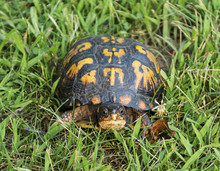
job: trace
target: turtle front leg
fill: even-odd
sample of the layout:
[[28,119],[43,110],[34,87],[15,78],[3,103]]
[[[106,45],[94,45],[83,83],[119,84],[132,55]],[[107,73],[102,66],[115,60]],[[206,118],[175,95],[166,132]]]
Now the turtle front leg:
[[65,112],[60,115],[62,116],[60,116],[63,121],[66,122],[70,122],[72,120],[73,116],[73,110],[67,110],[69,111],[65,111]]
[[78,121],[85,120],[85,117],[88,121],[89,119],[89,118],[92,114],[92,112],[89,107],[88,105],[84,105],[86,106],[76,107],[73,114],[73,110],[69,110],[64,112],[65,113],[62,113],[60,117],[61,117],[62,120],[66,122],[70,122],[71,120]]
[[[90,121],[89,120],[85,120],[85,117],[84,120],[81,118],[80,119],[82,120],[78,120],[79,118],[74,117],[76,120],[77,118],[76,123],[76,124],[78,127],[85,128],[91,128],[100,129]],[[67,122],[71,122],[73,119],[73,112],[72,110],[68,110],[70,111],[65,111],[65,112],[60,115],[62,116],[60,116],[63,121],[69,123]],[[76,112],[75,114],[77,114]],[[87,117],[86,119],[88,119]]]
[[95,123],[91,123],[91,121],[82,120],[82,121],[75,122],[77,123],[75,124],[79,127],[83,128],[87,128],[94,129],[94,128],[98,130],[101,128],[96,125],[93,124]]
[[74,120],[77,126],[84,128],[92,128],[99,129],[99,128],[96,123],[95,118],[95,114],[96,108],[95,108],[91,106],[85,105],[86,106],[76,107],[73,115],[73,110],[70,110],[66,111],[60,116],[63,121],[66,122],[71,122],[69,121]]

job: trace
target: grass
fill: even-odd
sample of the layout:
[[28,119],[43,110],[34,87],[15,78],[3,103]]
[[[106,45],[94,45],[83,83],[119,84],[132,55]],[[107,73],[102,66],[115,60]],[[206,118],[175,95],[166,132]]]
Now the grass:
[[[54,0],[50,1],[31,0],[27,1],[17,0],[11,1],[1,0],[0,5],[0,170],[7,170],[91,170],[141,170],[142,165],[144,170],[220,170],[220,83],[220,4],[219,0],[188,1],[184,0],[154,1],[135,0],[127,1],[114,1],[110,0],[102,1],[91,0],[87,1],[83,0],[63,2]],[[162,57],[168,65],[170,59],[172,64],[167,68],[169,73],[161,72],[162,76],[166,81],[166,87],[163,100],[169,115],[164,116],[170,123],[171,128],[176,131],[175,138],[159,141],[152,145],[147,140],[144,144],[140,139],[142,134],[137,123],[134,131],[128,130],[119,132],[112,130],[104,132],[78,128],[73,124],[69,126],[55,124],[56,116],[60,114],[59,109],[60,103],[54,96],[55,86],[52,82],[56,61],[63,58],[72,44],[78,40],[91,35],[110,35],[133,38],[151,47],[152,52],[158,57]],[[37,132],[27,132],[23,129],[29,129],[45,131],[46,135],[42,135]],[[161,117],[153,116],[152,122]]]

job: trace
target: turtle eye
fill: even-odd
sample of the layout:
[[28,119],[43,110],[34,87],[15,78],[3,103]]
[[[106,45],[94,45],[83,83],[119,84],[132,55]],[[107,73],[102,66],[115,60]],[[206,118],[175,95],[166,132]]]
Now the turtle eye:
[[124,113],[124,108],[122,107],[119,108],[119,113],[122,114]]
[[106,115],[108,115],[108,109],[106,108],[103,109],[103,114]]

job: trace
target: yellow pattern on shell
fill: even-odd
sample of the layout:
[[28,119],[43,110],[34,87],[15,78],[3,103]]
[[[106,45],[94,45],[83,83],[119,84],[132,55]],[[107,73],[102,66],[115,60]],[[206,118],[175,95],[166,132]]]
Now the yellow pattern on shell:
[[109,53],[108,49],[103,49],[103,55],[109,57],[108,63],[111,63],[112,59],[113,52],[112,54],[111,50]]
[[118,38],[117,41],[119,43],[123,43],[124,42],[124,38]]
[[111,43],[115,43],[115,37],[113,36],[111,36]]
[[148,59],[152,62],[154,63],[156,70],[156,71],[159,75],[159,66],[154,55],[149,51],[146,51]]
[[[142,65],[140,61],[135,60],[134,62],[133,60],[132,67],[134,68],[134,72],[136,76],[135,83],[135,88],[137,89],[142,86],[140,85],[142,78],[143,80],[143,86],[147,91],[148,87],[148,83],[150,84],[151,88],[151,89],[155,90],[154,84],[155,85],[157,80],[154,76],[154,72],[148,67],[144,65]],[[140,70],[140,66],[143,71],[142,73]]]
[[93,59],[91,58],[86,58],[78,62],[78,65],[74,64],[71,66],[67,72],[68,78],[70,79],[77,75],[78,71],[85,65],[88,64],[92,64],[93,63]]
[[92,103],[95,104],[100,104],[101,102],[101,100],[100,95],[94,95],[92,99]]
[[101,39],[105,42],[103,43],[109,42],[109,38],[105,37],[101,37]]
[[[108,37],[101,37],[101,38],[105,44],[106,43],[110,41],[110,39]],[[122,38],[117,38],[116,40],[117,42],[122,44],[123,42],[124,44],[124,40],[126,39]],[[116,37],[112,36],[111,37],[111,43],[115,43],[115,38]]]
[[114,52],[114,55],[118,57],[119,58],[119,62],[117,63],[121,64],[121,57],[125,55],[125,53],[124,49],[119,49],[119,51],[118,52]]
[[130,102],[132,98],[131,95],[127,94],[126,94],[122,96],[120,96],[120,104],[124,105],[128,105]]
[[124,49],[119,49],[118,53],[117,51],[116,53],[116,48],[114,47],[113,46],[112,51],[108,51],[108,49],[103,49],[103,55],[109,57],[108,62],[109,63],[111,63],[112,59],[112,57],[113,55],[119,58],[117,59],[119,60],[118,63],[121,64],[121,59],[125,54],[125,53]]
[[84,85],[93,83],[94,85],[96,82],[96,76],[95,78],[96,74],[96,70],[93,70],[91,71],[83,76],[82,76],[80,80],[81,80]]
[[121,85],[123,85],[124,74],[121,68],[104,68],[103,70],[104,76],[105,78],[110,71],[110,85],[113,86],[115,85],[115,74],[118,73],[119,77],[118,75],[119,82],[120,80]]
[[147,55],[148,59],[152,62],[153,62],[156,69],[156,71],[159,75],[159,66],[154,55],[149,51],[147,50],[145,50],[145,48],[139,45],[136,45],[136,49],[141,53],[145,55]]
[[84,43],[77,45],[76,48],[72,48],[68,53],[65,58],[64,63],[63,61],[64,68],[67,62],[68,64],[70,60],[70,59],[79,52],[80,52],[90,49],[92,46],[93,45],[89,42],[84,42]]
[[114,95],[113,100],[115,103],[116,101],[116,97]]
[[144,101],[140,100],[138,102],[138,107],[142,109],[145,109],[146,107],[146,105]]

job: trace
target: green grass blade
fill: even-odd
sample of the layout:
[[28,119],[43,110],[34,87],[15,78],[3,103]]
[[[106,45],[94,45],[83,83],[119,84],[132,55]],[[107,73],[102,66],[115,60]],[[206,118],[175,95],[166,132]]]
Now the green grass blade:
[[191,155],[192,157],[193,152],[192,151],[192,146],[189,141],[189,140],[184,137],[180,132],[178,132],[180,137],[180,139],[182,143],[186,149],[190,157]]
[[206,122],[202,129],[201,129],[200,133],[203,138],[207,132],[211,130],[210,129],[212,122],[214,118],[215,117],[210,117]]
[[212,143],[214,144],[210,144],[203,147],[196,151],[186,162],[182,168],[183,169],[189,169],[192,164],[197,160],[198,161],[200,156],[203,152],[205,148],[213,148],[217,147],[220,148],[220,144],[216,144]]
[[[204,146],[204,143],[202,135],[200,133],[193,123],[192,124],[193,129],[196,134],[196,136],[198,139],[201,147]],[[193,145],[197,145],[195,143],[197,142],[195,141],[194,140]]]
[[214,136],[217,132],[219,129],[219,123],[220,125],[219,121],[218,123],[216,123],[213,127],[211,131],[211,136]]
[[4,120],[0,122],[0,131],[1,129],[0,140],[2,144],[5,138],[5,130],[7,126],[8,122],[9,123],[11,116],[8,116],[8,117],[4,119]]
[[0,88],[3,88],[6,82],[7,82],[11,75],[11,72],[9,72],[9,73],[5,75],[0,84]]
[[98,149],[99,145],[99,142],[100,130],[96,140],[94,148],[93,157],[93,159],[92,160],[95,165],[96,163],[96,161],[98,154],[99,147]]
[[186,162],[182,168],[183,169],[189,169],[192,164],[197,160],[198,160],[200,156],[203,152],[204,148],[202,148],[200,149],[193,154]]
[[133,132],[133,135],[132,136],[137,138],[140,131],[141,123],[141,118],[139,118],[135,124]]
[[54,19],[50,14],[47,14],[51,21],[52,21],[56,28],[63,37],[64,35],[62,31],[57,23]]
[[32,23],[34,27],[36,35],[35,33],[35,37],[36,36],[40,33],[38,26],[39,25],[38,22],[38,17],[37,12],[35,7],[31,7],[30,10],[31,17]]
[[41,7],[39,1],[40,0],[33,0],[35,6],[39,15],[40,14],[42,13]]
[[51,96],[54,96],[55,91],[58,83],[60,79],[60,78],[56,80],[53,84],[51,88]]
[[136,169],[139,171],[141,171],[141,166],[138,155],[137,154],[136,152],[135,157],[136,165]]
[[22,102],[12,105],[11,104],[11,108],[15,108],[16,109],[17,108],[24,107],[30,104],[31,103],[33,102],[30,100],[28,101]]
[[213,150],[214,150],[217,157],[220,162],[220,152],[217,148],[213,148]]
[[45,165],[44,170],[47,171],[49,170],[50,162],[50,153],[49,149],[46,149],[45,156]]
[[41,55],[38,56],[28,61],[27,65],[27,67],[28,65],[27,70],[33,66],[37,63],[42,60],[43,56]]
[[89,170],[89,162],[87,158],[83,156],[82,158],[84,169],[85,170]]
[[64,129],[63,125],[61,125],[57,122],[56,122],[51,126],[50,127],[46,134],[45,135],[45,139],[49,140],[50,139],[54,138],[56,134],[57,134],[62,130]]
[[16,47],[21,51],[24,56],[26,56],[25,50],[25,46],[20,34],[16,32],[14,32],[11,36],[13,37],[11,37],[15,43]]

